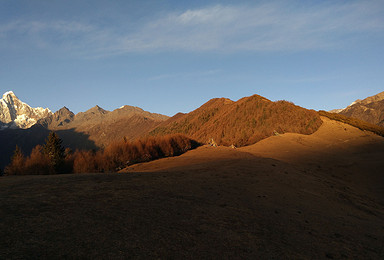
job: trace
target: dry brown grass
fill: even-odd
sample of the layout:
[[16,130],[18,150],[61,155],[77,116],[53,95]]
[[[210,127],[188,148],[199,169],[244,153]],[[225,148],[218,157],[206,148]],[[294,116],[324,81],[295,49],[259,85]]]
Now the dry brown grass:
[[369,131],[381,136],[384,136],[384,128],[377,125],[366,122],[362,120],[335,113],[332,113],[324,111],[318,111],[319,115],[327,117],[330,119],[345,123],[358,128],[359,129],[365,131]]
[[[0,178],[0,232],[1,236],[0,259],[164,259],[383,259],[384,224],[383,183],[382,175],[384,143],[377,142],[367,150],[367,143],[358,149],[329,150],[332,160],[325,165],[314,159],[302,158],[302,164],[293,164],[255,156],[246,150],[223,147],[201,147],[177,157],[163,159],[144,164],[152,164],[152,172],[121,174],[79,174],[40,176],[6,176]],[[159,161],[172,168],[158,170]],[[283,140],[284,136],[269,139]],[[346,147],[351,142],[343,142]]]

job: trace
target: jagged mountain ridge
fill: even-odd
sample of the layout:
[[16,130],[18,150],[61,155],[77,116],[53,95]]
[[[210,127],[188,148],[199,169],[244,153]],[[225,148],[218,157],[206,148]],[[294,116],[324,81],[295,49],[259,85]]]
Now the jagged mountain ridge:
[[366,99],[353,101],[353,103],[346,108],[339,111],[337,113],[350,117],[356,118],[364,121],[384,127],[384,91],[373,96],[367,97]]
[[[104,120],[115,121],[120,117],[127,118],[139,115],[144,117],[148,120],[161,121],[168,119],[168,116],[149,112],[137,107],[125,105],[113,111],[107,111],[97,105],[94,107],[84,112],[80,112],[76,115],[66,107],[64,107],[54,113],[53,113],[47,108],[40,108],[42,107],[33,108],[19,99],[12,91],[9,91],[4,94],[2,99],[0,99],[0,123],[3,128],[9,127],[14,128],[28,129],[34,125],[39,124],[49,129],[54,130],[59,128],[62,129],[73,127],[79,127],[80,125],[93,123]],[[72,126],[66,126],[70,124]]]
[[[50,131],[55,131],[63,140],[63,146],[73,149],[98,149],[106,146],[112,142],[120,140],[124,138],[128,140],[133,140],[146,134],[151,130],[169,117],[164,115],[151,113],[140,108],[131,106],[124,106],[113,111],[108,111],[98,106],[96,106],[86,111],[75,114],[66,107],[64,107],[54,113],[47,109],[46,110],[38,108],[37,111],[50,111],[46,113],[40,113],[41,117],[35,116],[33,108],[21,101],[11,91],[3,95],[10,98],[2,100],[3,108],[0,112],[0,128],[3,128],[0,132],[0,155],[0,169],[8,164],[16,145],[19,145],[25,154],[29,154],[34,146],[43,144]],[[18,118],[28,118],[29,124],[18,124],[21,120],[14,120]],[[27,113],[22,114],[23,110]]]
[[73,116],[66,114],[67,116],[63,118],[66,122],[52,120],[52,123],[47,126],[50,130],[54,130],[73,129],[78,132],[88,135],[90,140],[94,141],[97,146],[103,147],[115,141],[125,138],[129,140],[133,140],[144,135],[162,122],[168,119],[169,117],[161,114],[151,113],[140,108],[127,105],[112,111],[105,110],[98,106],[96,106],[84,112],[81,112]]
[[37,123],[41,119],[45,118],[52,115],[52,112],[47,108],[40,108],[42,107],[33,108],[27,104],[21,101],[12,91],[7,91],[9,92],[4,93],[2,99],[0,99],[0,120],[3,129],[8,127],[15,128],[20,128],[25,129],[29,128]]

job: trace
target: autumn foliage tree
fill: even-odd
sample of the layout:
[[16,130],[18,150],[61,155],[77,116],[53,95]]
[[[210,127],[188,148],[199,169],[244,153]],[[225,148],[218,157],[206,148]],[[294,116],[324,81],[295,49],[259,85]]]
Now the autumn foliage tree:
[[5,173],[10,175],[14,175],[25,174],[24,172],[25,170],[25,159],[24,155],[18,145],[17,147],[17,144],[13,155],[11,159],[11,163],[5,168]]
[[145,162],[165,157],[179,155],[191,149],[196,148],[199,144],[195,141],[185,136],[178,134],[159,137],[149,137],[130,142],[124,139],[119,142],[115,142],[106,147],[103,151],[93,152],[95,151],[78,151],[75,153],[74,166],[74,173],[99,172],[114,172],[128,166],[136,163]]
[[99,171],[98,166],[98,162],[97,157],[98,157],[95,151],[76,151],[74,155],[73,168],[74,173],[88,173],[97,172]]
[[149,137],[130,142],[124,139],[119,142],[112,143],[103,150],[95,151],[77,151],[73,153],[68,149],[66,152],[62,146],[62,142],[55,132],[49,134],[44,146],[39,145],[34,148],[29,156],[25,158],[18,146],[16,149],[11,163],[7,168],[7,174],[42,174],[73,173],[114,172],[132,164],[149,161],[165,157],[179,155],[191,149],[196,148],[199,144],[195,141],[183,135],[177,134],[160,137]]
[[37,145],[36,147],[32,149],[30,156],[26,158],[25,167],[25,172],[28,174],[49,174],[54,173],[54,169],[52,167],[49,159],[47,155],[45,154],[44,149],[41,145]]
[[13,155],[11,159],[11,162],[6,168],[5,174],[50,174],[70,172],[67,170],[66,163],[64,149],[62,146],[62,141],[55,132],[51,132],[46,140],[46,144],[44,146],[38,145],[33,148],[29,156],[27,157],[24,156],[20,148],[17,145]]

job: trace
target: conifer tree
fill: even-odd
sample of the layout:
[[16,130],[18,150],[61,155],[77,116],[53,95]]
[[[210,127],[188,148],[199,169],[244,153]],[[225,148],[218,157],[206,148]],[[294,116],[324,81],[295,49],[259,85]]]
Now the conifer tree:
[[44,147],[44,152],[49,159],[54,173],[63,173],[64,167],[65,151],[63,147],[62,146],[62,141],[55,132],[50,132],[50,133],[47,139],[46,138],[46,143]]

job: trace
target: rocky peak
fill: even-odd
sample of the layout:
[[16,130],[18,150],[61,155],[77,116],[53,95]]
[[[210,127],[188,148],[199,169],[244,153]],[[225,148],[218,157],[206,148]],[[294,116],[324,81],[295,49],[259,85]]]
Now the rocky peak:
[[14,128],[23,128],[25,129],[30,127],[37,123],[37,121],[52,114],[52,113],[48,108],[44,109],[40,107],[36,108],[32,108],[27,104],[18,99],[18,97],[11,91],[7,91],[9,92],[4,93],[2,99],[0,99],[0,122]]
[[2,99],[5,100],[12,100],[13,98],[18,99],[14,93],[13,91],[9,91],[5,93],[4,92]]
[[73,117],[74,115],[74,113],[68,109],[68,108],[64,106],[64,107],[54,113],[54,115],[61,116],[68,116]]
[[75,118],[77,122],[81,121],[98,120],[99,120],[109,113],[109,111],[105,110],[97,105],[96,106],[84,112],[79,112],[81,113],[76,114]]
[[58,126],[61,126],[69,123],[74,120],[75,114],[66,107],[64,107],[54,113],[53,116],[53,121],[56,122]]
[[45,118],[39,120],[38,123],[39,124],[46,128],[51,129],[56,129],[63,126],[68,124],[73,121],[75,116],[73,112],[68,109],[67,107],[64,107],[59,110]]
[[110,111],[105,110],[99,106],[97,104],[96,106],[86,111],[85,113],[92,114],[106,114]]
[[158,121],[163,121],[168,119],[169,117],[167,116],[155,113],[153,113],[146,111],[141,108],[134,106],[125,105],[111,112],[114,115],[124,116],[128,117],[135,116],[137,115],[142,116]]

